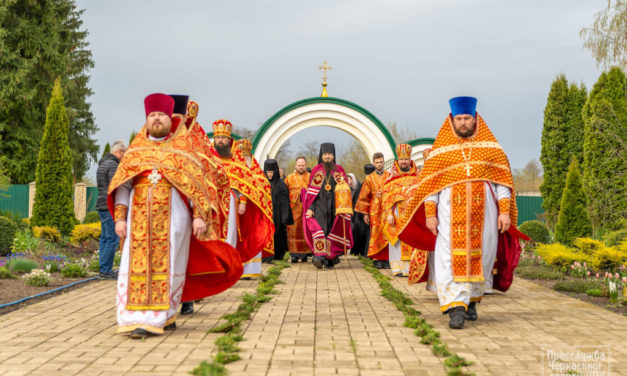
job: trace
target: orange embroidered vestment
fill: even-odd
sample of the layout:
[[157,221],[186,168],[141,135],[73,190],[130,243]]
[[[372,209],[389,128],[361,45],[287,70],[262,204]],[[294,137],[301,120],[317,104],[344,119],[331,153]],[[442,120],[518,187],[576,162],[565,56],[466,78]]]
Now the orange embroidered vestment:
[[307,254],[312,253],[307,244],[304,237],[303,222],[302,223],[303,207],[301,199],[301,194],[302,190],[307,188],[310,177],[310,173],[306,172],[301,175],[297,172],[294,172],[286,177],[285,182],[289,190],[290,204],[294,221],[294,225],[287,225],[288,241],[288,249],[290,253],[303,253]]
[[370,222],[370,239],[368,253],[368,257],[378,260],[388,260],[387,246],[388,242],[383,233],[383,211],[382,198],[384,185],[389,176],[389,172],[385,171],[380,175],[375,171],[366,177],[362,186],[358,200],[355,206],[355,211],[369,216]]

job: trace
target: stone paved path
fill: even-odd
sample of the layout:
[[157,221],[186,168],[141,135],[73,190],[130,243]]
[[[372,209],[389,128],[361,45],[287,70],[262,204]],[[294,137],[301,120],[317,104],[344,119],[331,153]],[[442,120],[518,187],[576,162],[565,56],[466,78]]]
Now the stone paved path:
[[[281,293],[262,306],[245,329],[240,361],[227,365],[231,375],[442,375],[446,373],[441,358],[434,356],[429,347],[422,345],[410,329],[402,327],[403,315],[389,302],[379,295],[379,286],[355,258],[336,266],[335,270],[316,271],[311,264],[298,264],[284,270],[281,279],[287,283],[275,287]],[[0,317],[0,375],[185,375],[202,360],[210,358],[215,352],[214,340],[220,334],[206,334],[207,330],[217,324],[221,315],[235,310],[243,293],[253,291],[258,281],[241,281],[226,292],[197,304],[196,314],[179,318],[177,331],[143,341],[135,341],[115,334],[114,282],[101,281],[10,313]],[[553,352],[565,351],[571,346],[587,346],[611,353],[612,374],[627,374],[627,318],[615,314],[546,289],[530,282],[518,279],[508,293],[490,295],[479,307],[480,320],[461,331],[448,330],[448,319],[439,313],[436,297],[421,285],[407,286],[406,279],[394,278],[395,286],[409,294],[416,303],[416,307],[435,328],[452,350],[476,363],[469,369],[479,375],[541,375],[543,367],[542,346]]]

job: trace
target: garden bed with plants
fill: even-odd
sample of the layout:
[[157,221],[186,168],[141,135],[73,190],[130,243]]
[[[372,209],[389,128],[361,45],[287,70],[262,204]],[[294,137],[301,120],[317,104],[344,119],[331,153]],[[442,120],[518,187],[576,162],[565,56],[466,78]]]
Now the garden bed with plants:
[[548,229],[540,221],[529,221],[536,222],[529,225],[522,224],[520,229],[538,242],[523,243],[523,250],[519,264],[516,270],[516,275],[535,282],[543,286],[622,315],[627,315],[627,230],[622,230],[609,233],[601,240],[586,238],[576,238],[568,245],[557,243],[550,244],[550,235]]
[[[62,287],[98,276],[99,266],[98,241],[100,234],[100,222],[77,224],[68,236],[63,236],[55,227],[31,227],[27,220],[5,216],[0,216],[0,271],[0,306]],[[59,291],[6,307],[0,308],[0,315],[33,303],[87,284],[81,283]],[[119,252],[114,261],[114,265],[119,265]],[[93,215],[86,218],[88,220],[96,220]]]

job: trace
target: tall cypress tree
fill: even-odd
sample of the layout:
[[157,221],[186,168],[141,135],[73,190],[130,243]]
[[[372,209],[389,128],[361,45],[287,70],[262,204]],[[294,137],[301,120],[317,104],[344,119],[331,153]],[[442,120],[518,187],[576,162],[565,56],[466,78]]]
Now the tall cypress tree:
[[39,152],[36,173],[36,191],[31,224],[38,226],[46,225],[55,227],[65,234],[69,234],[73,228],[75,222],[73,200],[72,154],[70,150],[68,137],[69,129],[69,121],[64,104],[60,80],[56,80],[47,110],[45,127]]
[[584,128],[584,143],[583,148],[584,160],[583,169],[584,185],[590,204],[592,224],[595,230],[605,231],[618,229],[622,219],[627,217],[627,167],[625,151],[627,150],[627,78],[621,68],[615,67],[606,72],[602,73],[592,89],[583,110]]
[[566,175],[571,158],[575,156],[578,160],[582,160],[583,138],[583,121],[581,112],[587,98],[586,88],[582,85],[569,84],[564,75],[559,75],[552,84],[545,109],[543,126],[541,155],[540,160],[544,169],[543,184],[539,187],[543,197],[542,206],[546,213],[547,224],[552,227],[555,225],[559,213],[562,193],[563,193]]
[[591,224],[587,209],[587,202],[583,187],[583,182],[577,157],[573,156],[569,167],[561,202],[561,206],[555,232],[555,236],[557,241],[564,244],[571,244],[575,238],[589,236],[592,231]]
[[106,154],[110,153],[110,146],[109,142],[107,142],[104,148],[101,158],[105,156]]
[[565,126],[567,115],[568,83],[565,75],[560,75],[552,83],[544,113],[544,119],[541,143],[541,153],[540,160],[544,169],[543,184],[539,187],[543,198],[542,206],[545,211],[547,216],[546,221],[552,227],[556,221],[559,210],[559,198],[561,194],[560,183],[564,178],[560,176],[565,169],[560,156],[560,153],[564,146],[565,140],[562,133]]
[[47,106],[55,79],[61,77],[70,125],[69,137],[75,162],[73,167],[75,179],[81,179],[89,166],[90,161],[97,158],[98,148],[93,136],[98,129],[95,124],[87,98],[93,93],[87,86],[88,81],[87,70],[93,66],[91,52],[87,49],[86,32],[79,29],[82,25],[81,17],[82,11],[76,10],[74,0],[2,0],[0,7],[0,135],[4,141],[0,144],[0,152],[8,158],[7,172],[14,183],[27,183],[34,180],[39,146],[43,132]]

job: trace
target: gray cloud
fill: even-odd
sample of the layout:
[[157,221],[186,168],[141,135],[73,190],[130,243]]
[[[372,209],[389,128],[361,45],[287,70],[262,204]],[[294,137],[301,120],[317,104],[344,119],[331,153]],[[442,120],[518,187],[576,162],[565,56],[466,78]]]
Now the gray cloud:
[[[228,118],[237,126],[256,128],[277,111],[289,103],[320,94],[321,73],[317,68],[325,59],[334,67],[329,76],[329,95],[349,100],[367,108],[385,123],[392,122],[415,130],[418,135],[434,137],[448,112],[448,99],[459,94],[479,97],[478,109],[508,153],[513,167],[523,167],[530,159],[539,157],[543,112],[550,85],[557,74],[565,73],[570,81],[582,82],[590,89],[600,73],[578,36],[580,28],[591,24],[594,13],[605,5],[604,1],[573,0],[535,1],[376,1],[372,0],[307,2],[303,1],[110,1],[79,0],[76,5],[85,11],[83,19],[96,64],[90,83],[95,93],[91,100],[100,131],[98,137],[101,144],[121,138],[125,139],[143,123],[143,97],[152,92],[187,93],[200,104],[199,121],[207,130],[216,118]],[[312,134],[306,131],[293,137],[293,146]],[[327,137],[336,138],[340,131],[331,131]]]

